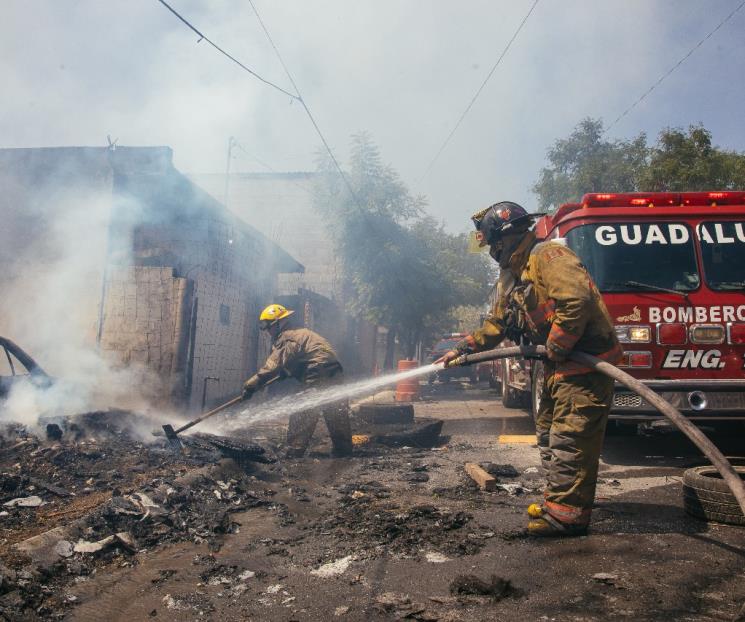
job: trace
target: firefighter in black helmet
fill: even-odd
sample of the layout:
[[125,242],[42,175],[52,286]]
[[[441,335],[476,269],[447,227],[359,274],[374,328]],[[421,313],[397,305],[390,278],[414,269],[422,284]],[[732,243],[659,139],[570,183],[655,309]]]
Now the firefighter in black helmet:
[[591,278],[577,256],[564,245],[552,241],[539,242],[532,230],[533,217],[517,203],[503,201],[472,216],[480,246],[489,246],[490,256],[501,265],[497,305],[479,329],[469,335],[440,360],[446,363],[459,355],[494,348],[507,336],[514,339],[524,334],[532,343],[546,345],[548,359],[545,363],[545,381],[536,423],[538,447],[548,480],[543,503],[529,506],[528,533],[538,536],[583,535],[587,530],[594,498],[600,452],[613,394],[613,380],[602,374],[566,359],[572,350],[586,352],[612,363],[618,363],[622,353],[610,316]]

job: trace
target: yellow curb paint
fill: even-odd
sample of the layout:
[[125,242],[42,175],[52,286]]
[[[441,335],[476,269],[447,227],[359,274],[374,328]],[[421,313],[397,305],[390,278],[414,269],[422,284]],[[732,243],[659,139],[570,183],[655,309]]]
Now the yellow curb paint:
[[536,444],[536,439],[535,435],[500,435],[498,438],[498,442],[508,444],[506,443],[523,444]]

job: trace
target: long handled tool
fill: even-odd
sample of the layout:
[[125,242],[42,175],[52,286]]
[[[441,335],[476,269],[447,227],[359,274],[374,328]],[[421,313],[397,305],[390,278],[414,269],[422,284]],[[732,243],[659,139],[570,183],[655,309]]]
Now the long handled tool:
[[[698,428],[669,403],[640,381],[607,362],[586,353],[578,352],[571,352],[568,358],[609,376],[644,398],[664,415],[699,448],[717,469],[735,497],[741,509],[745,514],[745,483],[722,453]],[[544,346],[515,346],[459,356],[448,363],[446,367],[473,364],[498,359],[512,357],[541,358],[545,356],[546,350]]]
[[242,396],[238,396],[193,420],[175,430],[170,424],[164,424],[162,428],[173,450],[182,451],[183,446],[178,436],[178,434],[186,430],[208,418],[242,401]]
[[[181,427],[175,430],[170,424],[163,425],[162,428],[171,446],[174,450],[183,451],[183,446],[178,436],[178,434],[190,428],[208,418],[234,405],[239,403],[243,400],[242,396],[238,396],[193,420],[187,423]],[[265,383],[262,387],[266,387],[280,379],[282,376],[276,376]]]

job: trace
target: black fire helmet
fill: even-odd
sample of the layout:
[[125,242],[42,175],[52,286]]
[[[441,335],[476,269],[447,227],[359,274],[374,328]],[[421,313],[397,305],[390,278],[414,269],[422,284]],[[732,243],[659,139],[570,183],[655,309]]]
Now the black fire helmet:
[[502,201],[476,213],[471,217],[478,233],[480,246],[491,245],[495,244],[504,234],[520,230],[522,225],[525,230],[533,223],[533,216],[518,204],[510,201]]

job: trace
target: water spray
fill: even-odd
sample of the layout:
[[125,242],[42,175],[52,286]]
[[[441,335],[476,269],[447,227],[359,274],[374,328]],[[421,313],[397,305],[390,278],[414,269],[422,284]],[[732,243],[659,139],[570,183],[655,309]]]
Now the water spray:
[[245,409],[228,421],[221,424],[221,429],[227,431],[238,429],[254,423],[276,419],[280,417],[314,409],[347,399],[368,394],[380,388],[397,383],[402,380],[430,374],[445,368],[442,363],[434,363],[425,366],[350,383],[319,389],[309,389],[300,393],[265,402]]

